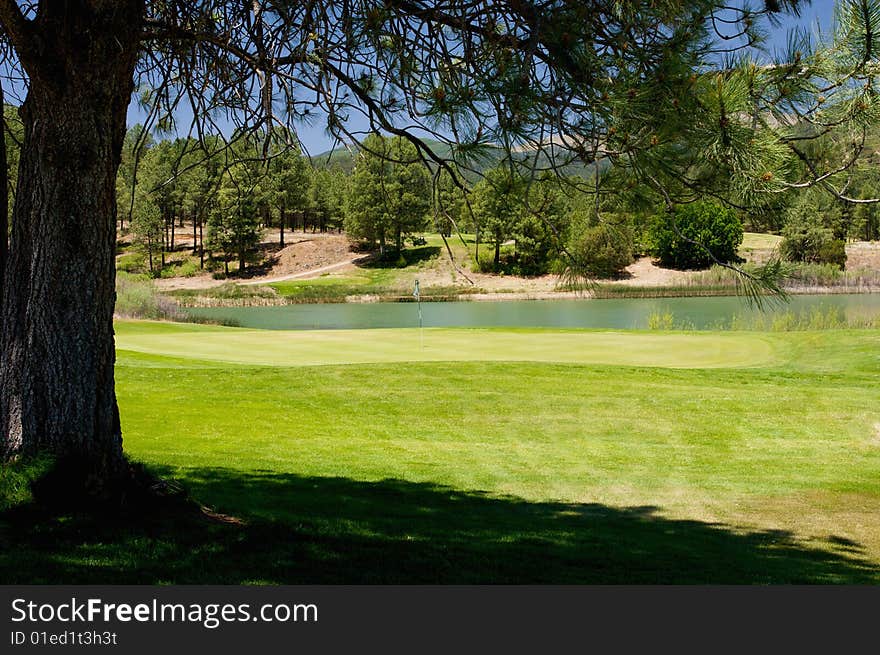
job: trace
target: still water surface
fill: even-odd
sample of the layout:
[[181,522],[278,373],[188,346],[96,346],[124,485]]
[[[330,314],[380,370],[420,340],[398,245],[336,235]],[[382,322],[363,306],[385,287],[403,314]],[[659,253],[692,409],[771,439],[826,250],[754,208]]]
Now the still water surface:
[[[738,297],[694,297],[688,298],[458,302],[425,302],[421,304],[424,327],[533,327],[643,329],[649,327],[650,317],[671,313],[675,325],[706,329],[729,326],[734,319],[746,322],[760,312]],[[303,304],[267,307],[227,307],[190,309],[190,313],[215,320],[232,321],[243,327],[278,330],[297,329],[340,329],[418,327],[418,309],[416,303],[334,303],[330,304]],[[838,295],[794,295],[788,304],[765,311],[804,313],[835,308],[852,318],[880,315],[880,294],[842,294]]]

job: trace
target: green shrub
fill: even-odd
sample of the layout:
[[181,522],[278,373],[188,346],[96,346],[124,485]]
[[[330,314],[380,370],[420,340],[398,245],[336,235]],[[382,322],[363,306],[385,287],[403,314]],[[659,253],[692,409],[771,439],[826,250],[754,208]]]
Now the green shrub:
[[780,252],[786,261],[795,262],[805,262],[811,264],[835,264],[842,269],[846,263],[846,251],[842,240],[834,238],[833,232],[828,228],[814,222],[807,223],[789,223],[782,232],[784,240],[780,246]]
[[578,265],[589,277],[606,278],[616,277],[627,266],[633,262],[633,241],[631,232],[628,227],[598,223],[600,224],[585,227],[571,237],[569,244],[569,251]]
[[839,239],[834,239],[827,242],[820,247],[818,254],[820,262],[837,266],[843,271],[845,268],[847,257],[844,240]]
[[781,256],[787,261],[817,264],[831,264],[843,271],[847,258],[844,240],[833,238],[831,230],[816,226],[790,226],[782,233],[785,238],[780,247]]
[[183,277],[192,277],[201,274],[202,270],[199,265],[199,260],[195,258],[186,258],[186,259],[170,262],[160,271],[160,277],[164,278]]
[[532,276],[543,275],[549,271],[557,250],[555,243],[554,235],[545,222],[536,216],[523,216],[516,227],[514,236],[515,240],[515,252],[509,266],[503,269],[507,272],[522,276]]
[[501,269],[501,265],[497,266],[495,264],[491,252],[485,253],[481,251],[478,259],[474,266],[476,271],[482,273],[498,273]]
[[844,240],[834,238],[832,230],[816,224],[789,224],[783,232],[784,240],[781,244],[780,249],[783,259],[794,262],[801,262],[815,264],[831,264],[843,271],[847,258]]
[[674,212],[663,211],[657,215],[650,228],[650,237],[655,253],[663,266],[681,269],[697,269],[708,268],[717,260],[724,263],[738,261],[737,251],[743,240],[743,226],[737,214],[734,210],[714,202],[701,201],[675,207]]
[[780,246],[781,255],[786,261],[816,264],[831,264],[843,270],[846,263],[845,243],[842,239],[846,230],[841,230],[841,210],[838,202],[830,204],[828,199],[815,193],[807,193],[800,197],[787,212],[785,226],[782,232],[784,239]]

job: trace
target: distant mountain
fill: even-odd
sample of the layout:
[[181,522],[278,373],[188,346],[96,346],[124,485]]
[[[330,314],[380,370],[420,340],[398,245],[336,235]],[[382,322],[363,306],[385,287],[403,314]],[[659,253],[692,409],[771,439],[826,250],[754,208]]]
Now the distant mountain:
[[[358,150],[341,147],[311,156],[312,164],[318,168],[327,168],[338,166],[348,174],[353,170]],[[473,181],[486,171],[498,165],[504,159],[504,150],[499,147],[491,147],[483,150],[468,163],[469,171],[465,171],[465,177]],[[430,147],[439,157],[450,158],[451,149],[448,144],[437,140],[423,139],[424,143]],[[585,177],[591,174],[593,167],[579,164],[573,164],[563,167],[565,174]],[[549,168],[549,160],[547,155],[543,154],[539,157],[538,168]],[[527,151],[520,151],[512,155],[525,161],[531,154]]]

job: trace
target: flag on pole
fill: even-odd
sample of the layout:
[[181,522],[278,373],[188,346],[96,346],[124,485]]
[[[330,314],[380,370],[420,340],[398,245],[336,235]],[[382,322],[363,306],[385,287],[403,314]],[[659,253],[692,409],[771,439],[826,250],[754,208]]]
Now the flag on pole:
[[419,329],[420,331],[420,347],[422,344],[422,324],[423,326],[422,316],[420,296],[420,288],[418,278],[414,282],[414,286],[413,295],[417,302],[418,306]]

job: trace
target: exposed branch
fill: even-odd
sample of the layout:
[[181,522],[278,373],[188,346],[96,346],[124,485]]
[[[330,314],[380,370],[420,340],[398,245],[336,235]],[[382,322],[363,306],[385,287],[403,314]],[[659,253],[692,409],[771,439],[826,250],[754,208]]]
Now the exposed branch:
[[17,53],[25,69],[32,70],[36,62],[36,56],[34,40],[34,31],[33,24],[25,18],[15,0],[0,0],[0,25]]

